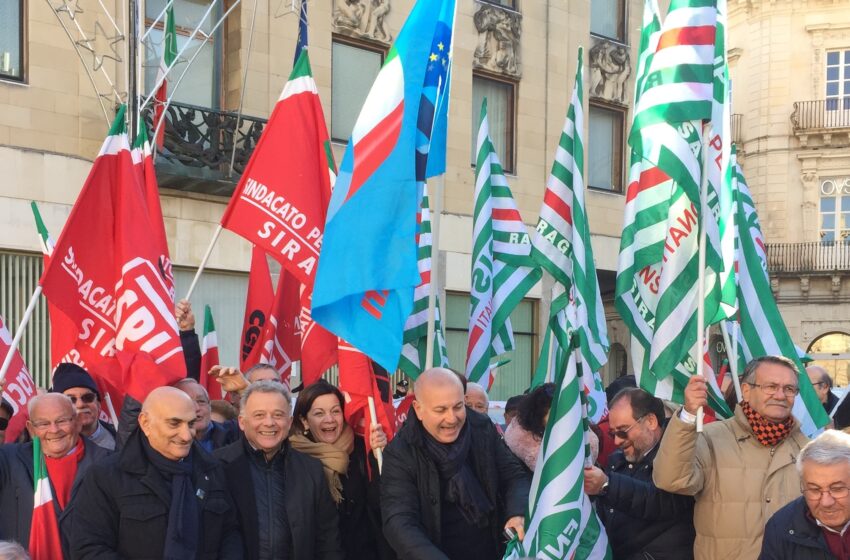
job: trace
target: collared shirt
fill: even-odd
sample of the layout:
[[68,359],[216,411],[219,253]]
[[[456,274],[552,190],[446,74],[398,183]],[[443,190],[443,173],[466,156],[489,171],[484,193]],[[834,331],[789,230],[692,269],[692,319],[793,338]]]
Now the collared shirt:
[[813,521],[820,527],[825,539],[827,545],[832,555],[839,560],[850,560],[850,534],[847,530],[850,525],[850,520],[838,531],[825,525],[811,514],[811,511],[806,507],[806,516]]
[[96,430],[87,438],[99,447],[114,451],[116,447],[116,441],[114,436],[98,421]]

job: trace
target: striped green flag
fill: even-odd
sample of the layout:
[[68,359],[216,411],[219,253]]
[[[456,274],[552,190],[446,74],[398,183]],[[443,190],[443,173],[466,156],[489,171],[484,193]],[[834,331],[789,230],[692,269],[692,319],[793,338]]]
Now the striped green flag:
[[582,360],[589,369],[583,378],[587,385],[585,390],[590,400],[590,417],[597,422],[608,408],[598,370],[606,363],[609,345],[605,317],[592,252],[590,232],[584,200],[584,148],[581,136],[584,130],[583,99],[583,50],[579,48],[575,85],[544,196],[539,219],[532,243],[532,257],[541,267],[552,275],[556,281],[550,313],[550,325],[562,348],[569,347],[569,334],[557,328],[556,314],[567,312],[568,305],[574,307],[568,313],[576,318],[572,326],[579,338]]
[[736,215],[737,231],[736,237],[738,270],[737,285],[739,305],[739,347],[746,361],[766,355],[781,355],[794,360],[800,373],[798,379],[801,394],[795,399],[793,414],[800,423],[802,432],[811,437],[828,423],[829,419],[806,374],[798,350],[789,334],[772,293],[766,264],[764,240],[753,201],[741,170],[736,163],[734,151],[731,158],[735,167],[735,189],[737,193]]
[[[402,351],[398,367],[409,377],[416,379],[426,366],[428,315],[428,304],[431,282],[432,237],[431,232],[430,207],[426,184],[423,188],[423,193],[418,220],[417,244],[418,250],[418,268],[421,280],[419,285],[415,288],[413,309],[405,324]],[[433,360],[434,366],[449,367],[446,345],[440,315],[439,298],[437,298],[435,310]]]
[[530,239],[515,203],[490,137],[486,99],[482,103],[480,123],[477,136],[477,150],[474,205],[471,299],[466,374],[469,381],[480,382],[487,374],[486,387],[492,385],[490,359],[513,349],[514,341],[509,315],[530,289],[543,275],[530,256],[531,246]]

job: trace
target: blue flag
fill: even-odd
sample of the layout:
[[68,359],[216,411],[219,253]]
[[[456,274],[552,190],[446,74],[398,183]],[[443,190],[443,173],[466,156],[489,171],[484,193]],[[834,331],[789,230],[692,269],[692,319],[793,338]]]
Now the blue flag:
[[[417,267],[416,220],[420,182],[430,172],[445,166],[445,121],[451,60],[449,53],[456,0],[417,0],[373,85],[356,122],[344,155],[329,207],[312,300],[312,316],[314,320],[370,357],[390,372],[396,369],[401,351],[403,328],[413,303],[413,292],[420,279]],[[444,137],[439,140],[434,138],[435,128]]]

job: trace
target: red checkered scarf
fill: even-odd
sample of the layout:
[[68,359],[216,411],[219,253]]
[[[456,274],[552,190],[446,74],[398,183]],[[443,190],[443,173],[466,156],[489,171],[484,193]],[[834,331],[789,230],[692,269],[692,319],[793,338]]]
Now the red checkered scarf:
[[794,426],[794,420],[793,416],[789,416],[787,420],[779,423],[770,421],[766,419],[759,413],[753,409],[747,401],[742,401],[740,404],[749,424],[759,443],[767,447],[774,447],[789,435]]

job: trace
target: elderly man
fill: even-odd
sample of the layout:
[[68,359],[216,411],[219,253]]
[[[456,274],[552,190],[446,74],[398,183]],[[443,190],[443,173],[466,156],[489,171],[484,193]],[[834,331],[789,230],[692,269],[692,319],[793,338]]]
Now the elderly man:
[[221,467],[194,442],[194,425],[197,417],[195,404],[184,392],[172,387],[161,387],[152,391],[144,401],[138,420],[139,425],[120,452],[91,468],[80,490],[71,541],[72,556],[77,559],[123,558],[128,559],[189,559],[242,558],[242,545],[234,510]]
[[483,386],[474,382],[468,382],[467,384],[465,398],[465,405],[475,411],[481,414],[487,415],[489,408],[489,399],[486,391]]
[[[83,476],[94,462],[106,456],[109,452],[80,436],[81,423],[74,406],[68,398],[60,394],[51,393],[37,396],[28,403],[29,418],[27,428],[32,437],[39,439],[49,480],[54,494],[53,508],[49,512],[56,517],[62,539],[63,551],[67,557],[68,545],[67,538],[71,531],[72,515],[78,495],[78,490]],[[0,540],[14,540],[28,547],[31,543],[30,529],[32,520],[34,496],[34,461],[33,442],[22,444],[11,444],[0,447]]]
[[343,558],[338,535],[338,518],[321,462],[291,448],[287,440],[292,421],[290,395],[283,385],[274,381],[257,381],[244,392],[238,420],[244,436],[241,440],[219,450],[214,455],[223,462],[230,491],[236,502],[237,515],[244,532],[244,557],[250,560],[261,559],[318,560]]
[[619,449],[610,456],[607,473],[596,467],[585,469],[585,490],[588,495],[597,496],[596,508],[608,534],[610,544],[615,558],[652,558],[658,560],[692,560],[694,539],[693,512],[693,497],[673,494],[658,489],[652,481],[652,464],[664,431],[665,411],[663,402],[642,389],[627,388],[620,391],[610,402],[609,416],[610,434]]
[[799,476],[794,466],[795,459],[808,440],[801,432],[791,413],[795,398],[799,392],[798,375],[794,362],[780,356],[766,356],[752,360],[743,371],[742,388],[743,399],[732,418],[706,425],[701,435],[696,432],[695,417],[699,406],[708,406],[705,379],[693,375],[685,389],[683,409],[670,420],[654,462],[653,480],[661,490],[695,496],[694,522],[696,533],[694,552],[697,560],[728,558],[751,560],[757,558],[762,542],[763,527],[772,514],[799,495]]
[[832,379],[827,371],[823,367],[816,365],[812,365],[806,368],[806,372],[824,408],[829,415],[832,412],[839,400],[839,398],[830,391],[833,385]]
[[850,524],[850,435],[834,430],[828,430],[804,447],[797,459],[796,465],[801,477],[801,488],[803,495],[779,510],[767,523],[760,560],[826,560],[831,559],[850,560],[850,533],[847,529]]
[[385,450],[381,487],[381,506],[385,537],[399,557],[406,560],[487,559],[502,558],[503,529],[510,528],[523,538],[523,523],[530,485],[530,475],[515,456],[510,452],[487,417],[465,408],[463,387],[457,376],[448,369],[434,368],[423,373],[414,383],[415,400],[413,406],[415,412]]
[[72,363],[60,363],[56,368],[53,375],[53,385],[51,391],[57,393],[61,393],[68,397],[75,406],[82,426],[81,433],[97,445],[111,451],[116,449],[116,432],[113,426],[99,419],[101,411],[98,388],[90,374],[84,368]]
[[193,379],[184,378],[173,385],[184,392],[192,399],[196,406],[195,439],[206,452],[211,453],[216,449],[232,443],[239,438],[238,428],[235,422],[217,423],[210,418],[212,410],[208,393],[205,387]]

